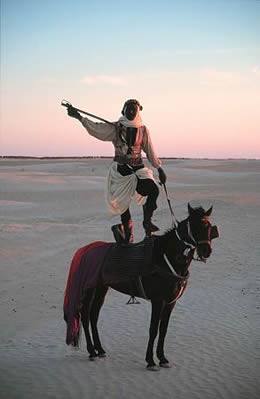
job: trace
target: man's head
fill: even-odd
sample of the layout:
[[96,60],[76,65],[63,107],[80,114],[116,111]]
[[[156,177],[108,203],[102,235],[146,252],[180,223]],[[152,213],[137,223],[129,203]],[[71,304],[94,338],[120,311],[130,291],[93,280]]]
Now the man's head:
[[136,116],[138,111],[143,109],[143,108],[138,101],[134,99],[129,99],[131,100],[127,100],[124,105],[122,110],[122,114],[129,120],[131,121],[135,119]]

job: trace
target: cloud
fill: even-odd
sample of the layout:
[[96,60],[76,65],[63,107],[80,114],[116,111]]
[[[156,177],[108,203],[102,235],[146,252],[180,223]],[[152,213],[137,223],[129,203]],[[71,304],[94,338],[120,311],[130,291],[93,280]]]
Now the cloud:
[[81,81],[82,84],[95,87],[119,87],[130,88],[132,92],[139,93],[146,91],[151,92],[157,91],[166,93],[177,88],[183,88],[191,89],[203,87],[214,88],[231,88],[229,87],[245,88],[254,85],[259,85],[260,67],[256,65],[244,70],[231,70],[217,68],[213,66],[207,66],[200,68],[192,68],[158,71],[148,70],[139,72],[134,74],[118,75],[86,75]]
[[125,84],[126,82],[126,78],[122,76],[108,75],[88,75],[84,77],[83,77],[80,82],[84,84],[92,86],[97,85],[105,85],[120,86]]

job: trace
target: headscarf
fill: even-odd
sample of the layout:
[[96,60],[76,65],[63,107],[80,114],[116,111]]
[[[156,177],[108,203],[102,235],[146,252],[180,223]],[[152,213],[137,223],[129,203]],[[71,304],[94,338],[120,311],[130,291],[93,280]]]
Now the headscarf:
[[144,125],[144,123],[142,121],[139,110],[138,108],[136,115],[134,119],[130,121],[124,115],[119,118],[118,122],[122,124],[124,126],[129,127],[133,127],[138,128]]

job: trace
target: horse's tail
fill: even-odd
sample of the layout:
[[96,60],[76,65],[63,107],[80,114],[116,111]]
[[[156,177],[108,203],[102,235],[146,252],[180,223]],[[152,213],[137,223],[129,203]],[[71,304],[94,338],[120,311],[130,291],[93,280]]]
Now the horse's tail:
[[[73,257],[71,264],[68,278],[65,291],[63,308],[64,314],[64,319],[67,324],[67,328],[66,341],[67,345],[78,346],[80,333],[81,322],[80,309],[85,289],[89,283],[88,279],[89,275],[92,262],[96,268],[98,265],[98,260],[100,264],[104,257],[103,251],[99,251],[93,255],[95,263],[88,254],[92,254],[92,250],[104,247],[105,252],[110,244],[102,241],[98,241],[87,245],[77,250]],[[93,285],[94,281],[94,277],[91,282]]]

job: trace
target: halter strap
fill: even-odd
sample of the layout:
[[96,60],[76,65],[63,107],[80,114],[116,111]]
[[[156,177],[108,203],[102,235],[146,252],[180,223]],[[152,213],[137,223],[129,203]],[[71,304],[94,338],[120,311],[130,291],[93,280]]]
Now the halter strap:
[[170,262],[166,254],[164,252],[163,257],[166,263],[175,277],[181,280],[187,280],[189,276],[189,271],[188,274],[186,276],[182,276],[176,273],[176,272],[173,266]]
[[[188,234],[189,238],[191,238],[193,242],[193,243],[188,242],[182,238],[180,236],[177,230],[177,227],[175,231],[177,237],[179,241],[181,241],[186,245],[190,247],[192,249],[196,248],[197,244],[197,243],[193,237],[191,233],[191,230],[189,225],[188,229]],[[189,233],[190,230],[190,235]],[[189,224],[189,222],[187,223]]]
[[196,247],[198,243],[195,239],[192,233],[190,223],[188,219],[187,226],[187,230],[189,238],[192,240],[195,245]]
[[182,276],[176,273],[175,269],[174,268],[170,262],[166,254],[164,252],[163,256],[166,263],[172,272],[175,277],[181,281],[181,285],[177,294],[173,299],[168,302],[169,305],[176,303],[177,301],[182,295],[187,285],[189,276],[189,272],[188,271],[186,276]]

